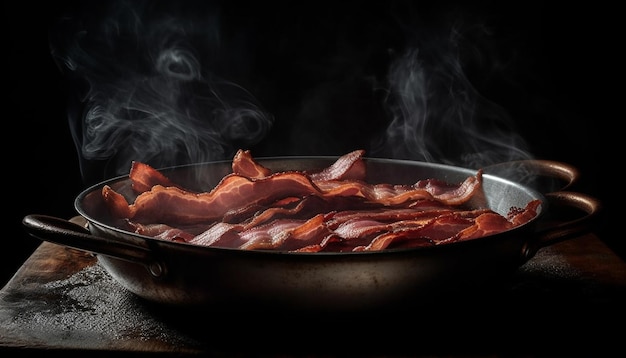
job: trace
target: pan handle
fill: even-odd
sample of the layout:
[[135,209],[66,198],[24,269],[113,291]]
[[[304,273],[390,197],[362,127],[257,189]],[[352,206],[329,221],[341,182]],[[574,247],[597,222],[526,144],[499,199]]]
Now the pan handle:
[[[539,249],[572,238],[580,236],[593,231],[602,210],[602,206],[599,200],[591,196],[568,190],[579,181],[580,173],[577,168],[569,164],[557,161],[530,159],[500,163],[485,168],[485,173],[497,175],[524,184],[529,184],[542,192],[548,202],[550,209],[547,216],[537,223],[533,239],[527,242],[522,252],[522,258],[524,262],[534,256]],[[553,181],[542,182],[541,179],[553,179]]]
[[22,221],[23,226],[27,233],[36,238],[93,253],[98,254],[105,255],[124,260],[145,265],[153,275],[161,271],[160,266],[149,249],[141,247],[109,238],[92,235],[87,229],[71,221],[51,216],[34,214],[25,216]]
[[594,197],[581,193],[569,191],[559,191],[544,194],[549,203],[552,212],[564,213],[568,211],[568,215],[574,215],[574,218],[569,217],[565,218],[554,218],[550,217],[542,220],[537,225],[533,239],[529,241],[523,251],[523,257],[526,259],[533,257],[539,249],[546,247],[571,238],[578,237],[584,234],[592,232],[599,220],[600,214],[602,210],[602,205],[600,201]]

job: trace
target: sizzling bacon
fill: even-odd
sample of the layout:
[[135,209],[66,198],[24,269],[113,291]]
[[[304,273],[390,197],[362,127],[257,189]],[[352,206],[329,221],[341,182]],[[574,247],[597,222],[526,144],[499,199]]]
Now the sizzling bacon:
[[113,214],[142,222],[157,222],[179,224],[189,224],[219,220],[227,213],[235,208],[243,208],[250,205],[259,205],[268,204],[283,197],[309,195],[320,192],[307,176],[300,173],[290,172],[282,172],[258,180],[254,180],[235,174],[230,174],[224,177],[212,191],[201,193],[194,193],[175,187],[166,187],[156,184],[151,190],[140,194],[131,205],[119,194],[115,195],[110,187],[103,187],[103,195],[106,202],[110,204]]
[[[470,199],[473,192],[479,188],[480,176],[470,177],[455,189],[442,191],[432,189],[432,185],[417,189],[413,186],[385,185],[381,184],[373,185],[355,181],[328,181],[321,188],[314,184],[307,175],[297,172],[280,172],[267,177],[254,180],[233,173],[224,177],[212,191],[204,193],[192,193],[174,186],[166,187],[156,184],[151,190],[141,193],[131,205],[120,195],[116,193],[108,186],[103,188],[103,197],[111,207],[114,215],[131,219],[141,222],[155,222],[186,224],[219,220],[226,214],[235,210],[242,210],[249,206],[269,204],[283,197],[300,197],[315,195],[329,199],[336,197],[354,197],[361,198],[367,203],[375,203],[387,206],[401,205],[409,201],[422,200],[437,200],[448,205],[458,205]],[[458,196],[451,196],[449,192],[454,192]]]
[[331,180],[320,182],[316,182],[317,186],[328,196],[338,195],[343,196],[355,196],[364,198],[367,202],[378,203],[387,206],[395,206],[411,201],[434,200],[447,205],[459,205],[468,201],[481,186],[482,178],[482,172],[480,169],[476,176],[471,176],[459,185],[454,185],[434,180],[421,180],[412,185],[370,184],[358,180],[342,181]]
[[251,179],[257,179],[261,178],[266,177],[272,174],[272,171],[254,160],[253,159],[249,150],[244,150],[238,150],[233,159],[232,166],[232,172],[247,177]]
[[366,151],[363,150],[356,150],[342,156],[331,165],[320,171],[307,173],[314,182],[343,180],[365,180],[366,174],[366,168],[365,163],[361,160]]
[[324,214],[319,214],[305,221],[289,220],[285,219],[273,221],[269,224],[249,229],[241,234],[247,241],[238,248],[242,249],[265,249],[291,251],[306,246],[320,242],[323,238],[331,233],[324,224]]
[[150,224],[144,225],[136,222],[128,221],[128,230],[132,230],[133,232],[141,235],[154,237],[176,241],[180,241],[187,242],[192,240],[199,234],[206,231],[209,228],[205,225],[200,225],[193,227],[174,227],[164,224]]
[[541,206],[541,200],[534,200],[529,202],[525,208],[511,208],[509,213],[507,214],[507,218],[512,224],[513,227],[518,226],[530,221],[536,216],[537,209]]
[[489,235],[507,230],[513,227],[513,224],[504,217],[496,213],[485,213],[475,219],[473,225],[459,231],[457,235],[451,235],[450,238],[455,241],[472,239]]
[[140,193],[151,190],[155,185],[170,186],[178,186],[159,171],[144,163],[133,161],[131,165],[129,176],[133,190],[138,193]]
[[240,225],[218,222],[207,230],[189,241],[191,243],[199,245],[208,246],[236,247],[242,244],[239,233],[240,229]]
[[341,251],[364,251],[429,246],[477,238],[501,232],[523,224],[535,217],[541,201],[533,200],[524,208],[512,208],[506,217],[488,209],[467,210],[462,208],[482,186],[482,170],[457,185],[434,179],[422,179],[412,185],[372,184],[365,182],[366,170],[362,150],[353,151],[341,157],[330,166],[314,172],[294,171],[273,172],[255,161],[249,151],[239,150],[232,161],[232,173],[227,175],[209,192],[196,193],[179,186],[157,170],[143,163],[133,163],[130,176],[134,189],[138,194],[131,203],[124,196],[108,186],[103,186],[102,195],[114,218],[124,221],[137,233],[167,240],[182,241],[197,245],[226,247],[250,250],[275,250],[299,252]]

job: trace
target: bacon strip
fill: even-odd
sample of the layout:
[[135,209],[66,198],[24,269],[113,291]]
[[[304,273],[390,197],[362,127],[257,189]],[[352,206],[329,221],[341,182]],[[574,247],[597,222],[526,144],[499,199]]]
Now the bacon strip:
[[233,159],[232,166],[233,173],[253,179],[257,179],[266,177],[272,174],[272,171],[257,162],[253,159],[249,150],[242,150],[238,150]]
[[241,227],[238,225],[218,222],[206,231],[190,240],[189,242],[194,244],[206,246],[236,247],[241,245],[243,242],[239,234]]
[[138,193],[142,193],[151,190],[155,185],[168,186],[178,186],[160,172],[152,167],[144,163],[133,161],[131,165],[129,176],[132,184],[131,185],[133,190]]
[[491,234],[501,232],[509,229],[513,227],[513,224],[504,217],[496,213],[485,213],[476,218],[473,225],[462,230],[456,235],[452,235],[448,241],[453,241],[466,240],[490,235]]
[[447,184],[438,186],[436,181],[419,181],[413,185],[369,184],[359,181],[332,181],[316,182],[317,186],[328,196],[356,196],[364,198],[368,202],[378,203],[387,206],[393,206],[400,205],[409,201],[428,200],[435,200],[447,205],[460,205],[467,202],[481,186],[482,180],[482,171],[478,171],[477,175],[469,177],[459,185],[455,185]]
[[356,150],[342,156],[331,165],[318,172],[310,172],[309,175],[314,182],[344,180],[365,180],[366,174],[366,166],[362,159],[365,152],[364,150]]
[[212,191],[203,193],[192,193],[176,187],[164,187],[156,184],[152,189],[137,196],[133,204],[129,204],[120,194],[115,195],[110,187],[103,187],[103,198],[110,206],[114,215],[118,215],[140,222],[154,222],[188,224],[218,220],[230,210],[256,204],[263,205],[284,197],[309,195],[320,192],[306,175],[293,172],[274,173],[271,177],[254,180],[235,174],[230,174],[224,177]]

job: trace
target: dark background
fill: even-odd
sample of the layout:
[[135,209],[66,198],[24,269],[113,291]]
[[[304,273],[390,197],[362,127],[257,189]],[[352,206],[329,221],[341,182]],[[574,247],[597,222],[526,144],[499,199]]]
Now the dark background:
[[[488,70],[477,65],[472,74],[478,90],[504,107],[517,122],[535,157],[566,162],[580,168],[582,176],[576,190],[596,196],[604,203],[605,211],[596,233],[624,258],[618,203],[624,196],[621,184],[623,159],[618,125],[622,118],[621,78],[618,74],[623,63],[618,57],[623,41],[618,35],[617,8],[596,2],[570,3],[565,7],[530,1],[508,2],[485,1],[462,5],[451,2],[399,2],[347,3],[315,2],[288,6],[237,1],[223,3],[225,38],[250,44],[243,56],[258,55],[241,64],[233,63],[233,68],[220,64],[228,76],[246,85],[276,118],[274,129],[264,141],[253,146],[257,154],[341,154],[362,145],[362,132],[368,135],[378,130],[377,111],[359,102],[370,99],[359,86],[346,81],[333,95],[333,103],[313,117],[301,139],[312,144],[308,147],[288,147],[285,137],[295,129],[289,119],[301,110],[301,99],[313,88],[318,88],[329,78],[341,78],[341,73],[323,74],[328,57],[342,50],[329,48],[328,40],[336,35],[356,49],[367,48],[368,44],[394,47],[403,42],[385,25],[390,17],[382,16],[381,9],[387,10],[408,8],[420,14],[420,21],[435,28],[452,17],[485,23],[493,32],[494,45],[500,55],[514,63],[511,70],[501,72],[502,76],[482,76]],[[0,258],[0,283],[5,284],[40,242],[22,232],[21,221],[26,214],[46,214],[66,218],[74,216],[73,199],[98,176],[83,181],[79,168],[79,159],[68,125],[68,108],[71,98],[70,83],[50,54],[49,29],[65,14],[84,14],[86,7],[82,2],[54,1],[50,2],[4,2],[4,96],[4,177],[5,233]],[[314,150],[317,136],[324,137],[324,147]],[[371,122],[356,122],[355,117],[368,118]],[[375,55],[367,66],[377,66]],[[296,76],[304,68],[306,75]],[[267,49],[268,56],[258,56]]]

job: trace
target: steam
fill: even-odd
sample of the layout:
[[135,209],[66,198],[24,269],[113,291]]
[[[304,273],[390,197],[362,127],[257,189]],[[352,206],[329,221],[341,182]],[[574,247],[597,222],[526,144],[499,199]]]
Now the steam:
[[69,123],[86,172],[86,163],[94,162],[103,163],[104,176],[122,175],[127,173],[133,160],[161,167],[231,158],[237,148],[255,144],[265,137],[273,122],[273,117],[263,109],[253,96],[243,87],[216,75],[220,46],[217,10],[211,8],[181,17],[181,8],[170,11],[157,11],[148,6],[149,2],[112,2],[103,9],[109,14],[101,15],[91,23],[83,22],[77,30],[74,22],[61,23],[67,27],[60,33],[67,38],[57,41],[64,46],[53,47],[53,54],[75,82],[75,91],[81,94]]
[[[95,175],[93,179],[127,174],[131,161],[141,161],[159,168],[189,163],[231,159],[236,150],[262,144],[268,140],[281,143],[265,147],[280,151],[272,154],[287,155],[302,148],[327,154],[329,150],[342,150],[339,155],[351,150],[349,141],[364,142],[369,156],[409,159],[478,168],[497,163],[530,158],[526,144],[505,109],[482,95],[474,83],[484,72],[472,72],[472,65],[493,70],[494,77],[501,66],[481,44],[490,43],[487,27],[455,25],[440,31],[404,23],[372,4],[373,17],[364,20],[371,42],[361,40],[366,33],[358,32],[359,21],[346,22],[356,16],[351,8],[333,8],[333,17],[311,17],[320,21],[332,21],[352,27],[320,27],[319,31],[341,29],[355,37],[324,33],[309,35],[318,41],[303,41],[299,32],[291,38],[288,30],[233,16],[251,27],[233,30],[225,36],[218,2],[165,2],[137,1],[88,2],[82,18],[63,18],[52,33],[52,55],[70,80],[75,96],[68,109],[70,125],[81,161],[83,176]],[[231,78],[237,75],[236,69],[244,68],[244,78],[249,81],[253,70],[246,50],[255,51],[262,47],[267,58],[270,81],[255,73],[258,83],[272,84],[267,92],[256,87],[256,93],[268,93],[300,103],[301,109],[279,100],[275,101],[293,112],[275,138],[268,137],[276,119],[244,86]],[[300,74],[311,82],[288,78],[285,93],[278,93],[276,75],[284,72],[286,77]],[[326,47],[321,38],[338,38],[351,43],[347,46]],[[320,46],[327,51],[291,51],[290,46]],[[309,57],[311,53],[322,53],[340,61]],[[248,36],[255,44],[231,43]],[[322,68],[333,76],[308,73]],[[347,118],[350,114],[369,115],[373,118]],[[369,22],[383,17],[381,26],[374,27]],[[258,24],[266,31],[250,35]],[[315,23],[304,22],[307,28],[314,29]],[[399,6],[395,11],[409,17]],[[288,67],[277,61],[287,58]],[[291,83],[302,84],[303,88],[291,87]],[[285,18],[275,14],[275,22]],[[274,35],[285,37],[266,40]]]
[[[388,74],[387,93],[385,104],[391,119],[384,133],[374,141],[373,150],[381,156],[450,164],[477,168],[497,163],[530,158],[523,138],[518,135],[512,119],[504,109],[481,95],[466,75],[461,56],[465,38],[459,28],[453,28],[445,38],[433,36],[425,40],[421,38],[418,46],[409,47],[392,61]],[[484,32],[484,27],[473,28]]]

